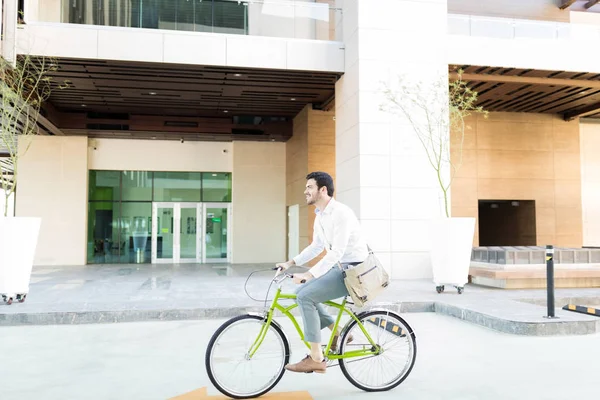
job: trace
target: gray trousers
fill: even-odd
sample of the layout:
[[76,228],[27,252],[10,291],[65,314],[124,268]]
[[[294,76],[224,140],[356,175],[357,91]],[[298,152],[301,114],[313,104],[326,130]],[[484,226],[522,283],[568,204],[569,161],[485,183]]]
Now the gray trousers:
[[344,283],[342,272],[337,265],[319,278],[313,279],[302,285],[296,290],[297,299],[296,300],[303,320],[305,340],[310,343],[321,343],[321,330],[327,327],[335,322],[334,318],[327,313],[324,307],[321,303],[327,301],[347,296],[348,293]]

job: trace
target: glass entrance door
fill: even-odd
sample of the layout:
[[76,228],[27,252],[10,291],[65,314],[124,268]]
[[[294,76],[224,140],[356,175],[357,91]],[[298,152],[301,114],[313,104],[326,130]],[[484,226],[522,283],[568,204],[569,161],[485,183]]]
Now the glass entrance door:
[[174,243],[175,203],[154,203],[152,210],[152,263],[174,263]]
[[179,263],[194,263],[201,262],[202,253],[201,238],[202,237],[201,232],[202,222],[201,218],[202,212],[202,205],[199,203],[181,203],[180,208],[179,251]]
[[152,212],[152,263],[224,263],[231,262],[231,239],[230,235],[232,222],[230,203],[190,203],[159,202],[153,203]]
[[204,263],[220,263],[231,262],[231,239],[230,235],[231,229],[231,203],[204,203],[204,238],[203,242],[204,250]]
[[152,216],[152,263],[197,263],[202,261],[201,231],[202,221],[202,203],[153,203]]

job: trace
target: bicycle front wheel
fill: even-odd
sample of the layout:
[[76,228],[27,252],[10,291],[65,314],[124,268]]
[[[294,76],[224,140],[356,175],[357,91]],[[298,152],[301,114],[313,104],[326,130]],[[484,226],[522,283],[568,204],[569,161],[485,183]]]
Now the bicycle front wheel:
[[[345,331],[341,339],[340,354],[357,350],[364,350],[375,351],[377,355],[370,355],[340,359],[340,367],[345,377],[357,388],[370,392],[390,390],[404,381],[411,371],[415,363],[417,350],[416,339],[411,327],[398,315],[389,311],[372,311],[356,315],[361,322],[360,326],[354,319]],[[365,331],[374,342],[375,346],[368,339]]]
[[221,393],[232,398],[241,399],[257,397],[267,393],[279,382],[285,371],[284,367],[289,361],[290,353],[289,344],[282,331],[276,324],[270,324],[266,330],[266,335],[254,355],[250,354],[252,349],[255,345],[266,322],[264,318],[254,315],[242,315],[231,319],[224,323],[213,335],[208,345],[205,358],[206,369],[210,380]]

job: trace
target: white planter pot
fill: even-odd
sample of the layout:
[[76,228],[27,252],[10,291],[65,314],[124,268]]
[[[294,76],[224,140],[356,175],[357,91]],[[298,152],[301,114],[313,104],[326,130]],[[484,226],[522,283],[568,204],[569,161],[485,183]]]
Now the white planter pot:
[[41,218],[17,217],[0,217],[0,294],[12,297],[18,294],[27,294],[29,291],[29,286],[32,268],[36,250],[41,222]]
[[441,218],[430,221],[430,251],[433,273],[433,280],[436,286],[447,284],[462,287],[468,282],[468,278],[476,218],[452,218]]

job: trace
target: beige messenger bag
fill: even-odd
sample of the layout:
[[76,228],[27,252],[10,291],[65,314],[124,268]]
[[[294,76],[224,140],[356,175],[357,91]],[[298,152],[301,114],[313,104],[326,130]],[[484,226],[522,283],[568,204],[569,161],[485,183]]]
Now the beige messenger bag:
[[[389,285],[389,276],[383,267],[381,263],[374,254],[371,248],[367,245],[369,253],[365,261],[355,266],[344,270],[338,261],[338,266],[342,271],[344,278],[344,282],[348,292],[351,297],[354,304],[358,307],[363,307],[380,295]],[[328,242],[322,224],[321,226],[323,237],[331,250],[331,246]]]
[[366,260],[362,263],[350,269],[342,270],[345,285],[355,305],[361,307],[369,303],[382,293],[386,289],[389,284],[389,276],[371,249],[367,246],[369,250],[369,254]]

